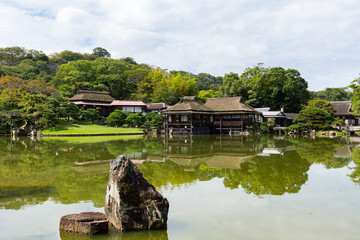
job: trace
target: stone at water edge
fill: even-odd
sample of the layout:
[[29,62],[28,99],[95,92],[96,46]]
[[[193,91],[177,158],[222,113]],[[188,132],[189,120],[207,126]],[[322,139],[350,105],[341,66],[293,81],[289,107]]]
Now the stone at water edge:
[[60,230],[64,231],[71,232],[86,234],[91,234],[91,235],[108,231],[108,221],[103,213],[97,212],[82,212],[84,213],[76,214],[71,214],[61,217],[60,222]]
[[162,196],[153,186],[144,179],[139,169],[128,159],[121,155],[111,161],[110,166],[109,183],[108,181],[105,202],[105,214],[110,223],[116,228],[123,231],[162,229],[167,229],[167,218],[169,206],[167,199]]

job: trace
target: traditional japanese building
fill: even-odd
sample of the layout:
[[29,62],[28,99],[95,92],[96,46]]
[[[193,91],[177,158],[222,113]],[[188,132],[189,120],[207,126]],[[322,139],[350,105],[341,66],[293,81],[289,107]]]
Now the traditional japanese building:
[[141,113],[146,114],[147,112],[147,106],[144,102],[140,101],[122,100],[116,100],[110,96],[109,92],[92,91],[86,90],[79,90],[77,94],[68,100],[72,102],[77,105],[80,109],[84,110],[90,108],[99,108],[101,116],[108,116],[112,112],[116,110],[121,110],[125,112],[137,113]]
[[150,112],[160,113],[167,109],[169,106],[165,103],[147,103],[147,111]]
[[121,110],[125,112],[137,113],[141,113],[146,114],[147,112],[147,106],[144,102],[140,101],[130,100],[114,100],[111,104],[113,112],[115,110]]
[[331,101],[333,102],[329,102],[334,105],[333,106],[335,111],[335,117],[344,120],[345,125],[354,126],[358,126],[360,123],[360,118],[354,115],[352,110],[351,109],[351,101]]
[[245,131],[247,126],[254,124],[255,120],[258,115],[257,111],[241,101],[242,97],[214,98],[209,98],[205,104],[199,102],[197,98],[192,96],[193,97],[185,97],[180,100],[181,101],[163,112],[166,116],[166,131],[170,132],[198,134],[205,133],[220,133],[234,131]]
[[81,110],[84,110],[90,108],[100,108],[100,114],[103,116],[107,116],[113,111],[112,108],[111,104],[115,99],[111,97],[109,93],[107,92],[94,91],[84,90],[79,90],[77,94],[68,100],[70,101],[77,105]]

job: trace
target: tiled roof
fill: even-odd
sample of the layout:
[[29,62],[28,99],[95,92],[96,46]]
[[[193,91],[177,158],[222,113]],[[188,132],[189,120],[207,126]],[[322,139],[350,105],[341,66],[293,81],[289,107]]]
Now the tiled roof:
[[144,102],[140,101],[123,100],[122,100],[114,100],[113,102],[112,100],[111,106],[146,106],[146,104]]

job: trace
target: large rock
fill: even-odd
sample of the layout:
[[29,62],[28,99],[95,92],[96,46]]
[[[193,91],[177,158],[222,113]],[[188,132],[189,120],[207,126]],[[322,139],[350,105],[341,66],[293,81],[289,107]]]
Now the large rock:
[[107,232],[108,230],[108,221],[103,213],[95,212],[82,212],[84,213],[76,214],[71,214],[61,217],[60,222],[60,230],[69,232],[73,232],[85,234],[91,234],[91,235],[103,232]]
[[169,206],[167,199],[162,196],[155,188],[144,179],[139,169],[128,159],[123,156],[118,156],[116,159],[111,161],[109,181],[107,185],[105,208],[105,214],[107,218],[112,224],[116,228],[123,231],[161,229],[167,229],[167,218]]

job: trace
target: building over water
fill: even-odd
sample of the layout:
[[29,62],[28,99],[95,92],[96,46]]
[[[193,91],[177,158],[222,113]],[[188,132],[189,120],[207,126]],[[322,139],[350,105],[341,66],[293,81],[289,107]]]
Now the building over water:
[[197,98],[193,96],[181,98],[180,102],[170,107],[163,112],[166,116],[166,132],[187,133],[195,134],[208,133],[223,133],[235,131],[242,131],[246,130],[246,127],[254,124],[260,113],[259,113],[253,108],[243,102],[241,97],[215,98],[209,98],[205,104],[199,102]]

